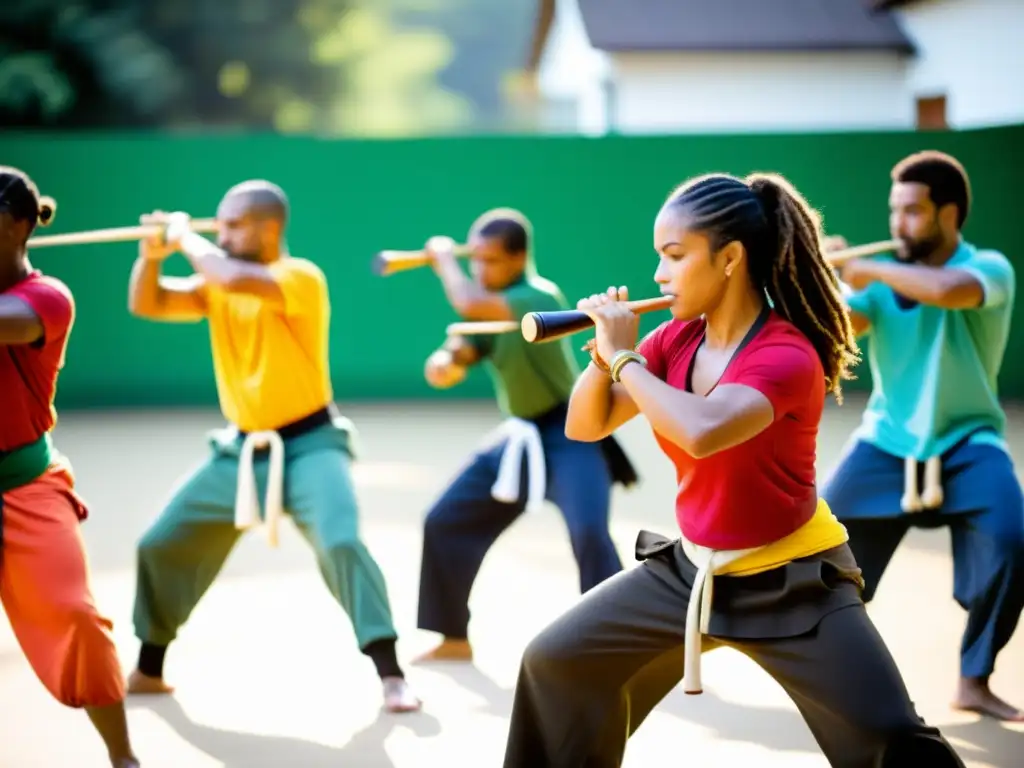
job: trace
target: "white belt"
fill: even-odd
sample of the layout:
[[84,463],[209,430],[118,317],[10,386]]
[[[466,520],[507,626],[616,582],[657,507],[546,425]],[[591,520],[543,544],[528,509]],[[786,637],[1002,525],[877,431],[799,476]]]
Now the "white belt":
[[259,526],[260,521],[258,492],[254,469],[254,450],[269,448],[269,463],[263,525],[269,546],[274,547],[278,545],[278,523],[283,515],[283,495],[285,456],[284,443],[277,431],[250,432],[245,438],[240,449],[235,509],[235,528],[243,530]]
[[906,457],[905,462],[904,492],[901,501],[901,507],[904,512],[915,512],[934,509],[941,507],[944,497],[941,479],[941,456],[933,456],[925,461],[925,472],[923,493],[919,493],[917,480],[918,476],[918,460],[912,457]]
[[506,420],[485,439],[485,443],[492,445],[507,440],[500,462],[497,478],[491,489],[491,494],[494,499],[507,503],[516,503],[519,499],[523,453],[526,453],[528,468],[528,492],[526,504],[527,509],[534,510],[542,507],[546,494],[546,468],[544,452],[539,430],[532,422],[513,417]]
[[701,660],[702,636],[708,633],[712,608],[714,575],[730,563],[764,548],[760,547],[736,550],[715,550],[695,544],[681,537],[683,551],[697,569],[687,609],[684,639],[684,668],[683,683],[685,694],[702,694],[700,664]]

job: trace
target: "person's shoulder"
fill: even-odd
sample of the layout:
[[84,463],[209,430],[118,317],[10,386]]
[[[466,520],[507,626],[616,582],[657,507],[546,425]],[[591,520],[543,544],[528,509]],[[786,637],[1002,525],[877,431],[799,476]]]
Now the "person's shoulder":
[[326,290],[327,284],[326,276],[320,267],[315,263],[306,259],[289,256],[272,263],[269,268],[275,279],[285,285],[289,285],[293,289],[305,291],[321,291]]
[[996,249],[979,247],[967,244],[967,250],[966,257],[962,263],[963,266],[980,266],[1002,271],[1011,275],[1015,273],[1012,261],[1003,253]]
[[13,295],[17,295],[25,299],[39,299],[51,305],[55,303],[65,305],[73,311],[75,306],[74,297],[70,289],[62,280],[36,271],[26,279],[17,284],[8,291]]
[[277,269],[287,272],[297,273],[323,280],[325,276],[321,268],[315,262],[299,257],[290,256],[280,259],[272,265]]
[[561,309],[568,308],[568,302],[558,285],[548,279],[538,276],[533,276],[507,288],[505,293],[509,296],[533,299],[540,306],[547,308],[557,308]]
[[25,280],[14,287],[26,290],[33,290],[40,289],[57,293],[69,300],[73,300],[73,295],[69,287],[63,281],[56,277],[39,272],[35,272]]
[[763,346],[790,347],[804,351],[810,354],[815,354],[813,345],[806,335],[795,325],[790,321],[776,312],[772,311],[761,332],[757,334],[751,342],[751,346]]
[[508,306],[513,318],[517,320],[531,312],[542,311],[562,311],[570,308],[564,297],[554,284],[542,278],[533,276],[514,283],[501,290],[500,294]]
[[770,360],[774,359],[789,366],[795,366],[823,370],[820,358],[812,343],[804,333],[788,320],[773,311],[763,329],[751,341],[748,348],[748,359]]

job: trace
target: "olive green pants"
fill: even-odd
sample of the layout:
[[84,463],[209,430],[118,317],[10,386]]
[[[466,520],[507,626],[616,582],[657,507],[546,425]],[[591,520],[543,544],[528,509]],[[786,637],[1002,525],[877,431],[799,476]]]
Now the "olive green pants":
[[[180,485],[163,512],[143,536],[137,548],[137,585],[134,612],[135,635],[145,643],[169,646],[219,572],[242,532],[234,527],[234,511],[241,439],[229,431],[211,436],[212,456]],[[314,550],[326,585],[350,618],[360,649],[378,640],[396,638],[385,581],[379,567],[359,537],[357,504],[350,474],[351,434],[343,427],[328,425],[285,441],[284,508]],[[266,455],[257,456],[254,467],[261,502],[265,498],[268,463]]]

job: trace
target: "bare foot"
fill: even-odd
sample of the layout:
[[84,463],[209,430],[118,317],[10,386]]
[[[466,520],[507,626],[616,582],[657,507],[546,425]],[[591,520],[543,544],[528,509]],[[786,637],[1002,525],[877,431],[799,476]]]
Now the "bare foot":
[[972,678],[961,678],[956,699],[953,704],[954,709],[973,712],[1003,721],[1014,722],[1024,722],[1024,712],[1012,706],[995,695],[989,687],[987,680]]
[[445,638],[440,644],[433,649],[413,659],[412,664],[418,664],[442,661],[471,661],[473,657],[472,647],[467,639]]
[[129,694],[142,695],[163,695],[172,693],[175,689],[166,683],[162,678],[151,677],[143,674],[136,669],[132,671],[128,677],[127,684],[127,691]]
[[384,692],[384,708],[391,713],[402,713],[419,711],[422,707],[422,702],[416,697],[405,679],[401,677],[386,677],[382,680]]

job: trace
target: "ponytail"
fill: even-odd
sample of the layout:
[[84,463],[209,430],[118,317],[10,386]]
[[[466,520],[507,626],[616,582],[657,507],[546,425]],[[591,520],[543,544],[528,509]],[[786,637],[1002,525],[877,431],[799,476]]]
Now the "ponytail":
[[827,391],[833,393],[838,402],[842,402],[841,381],[855,379],[850,369],[860,361],[860,353],[847,308],[841,294],[837,277],[824,257],[820,242],[821,223],[818,215],[796,189],[780,176],[773,174],[754,174],[745,179],[750,189],[758,199],[766,217],[770,235],[776,243],[765,287],[774,309],[807,336],[817,352],[825,372]]

